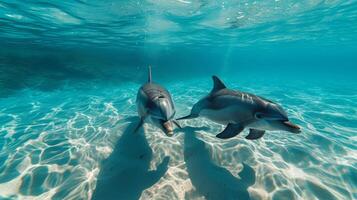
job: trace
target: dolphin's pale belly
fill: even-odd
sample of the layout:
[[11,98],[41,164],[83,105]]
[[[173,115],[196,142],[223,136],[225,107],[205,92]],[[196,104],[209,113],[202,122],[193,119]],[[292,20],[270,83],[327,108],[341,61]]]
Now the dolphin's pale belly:
[[248,120],[252,118],[252,113],[248,110],[243,110],[242,107],[238,106],[231,106],[221,109],[204,109],[200,112],[200,116],[202,116],[207,118],[217,123],[219,123],[225,125],[229,123],[240,123]]
[[259,120],[251,122],[252,116],[251,112],[248,111],[250,110],[242,110],[242,108],[238,106],[233,106],[235,107],[227,107],[223,109],[219,109],[215,110],[211,109],[204,109],[200,112],[200,116],[205,117],[217,123],[224,124],[222,125],[226,125],[229,123],[233,123],[237,124],[241,123],[243,125],[247,128],[249,128],[261,130],[273,131],[278,130],[272,126],[271,125],[271,124],[264,120]]
[[248,128],[256,129],[261,130],[273,131],[276,130],[275,128],[271,126],[272,125],[267,122],[268,121],[262,120],[258,120],[260,121],[256,121],[252,123],[246,125],[245,127]]

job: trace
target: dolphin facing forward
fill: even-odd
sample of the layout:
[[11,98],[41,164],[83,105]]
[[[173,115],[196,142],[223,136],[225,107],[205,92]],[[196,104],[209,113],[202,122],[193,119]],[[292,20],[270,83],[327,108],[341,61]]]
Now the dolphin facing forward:
[[148,82],[141,86],[137,94],[136,105],[137,103],[137,110],[140,118],[140,122],[136,128],[135,131],[143,124],[145,118],[150,117],[155,121],[159,122],[160,126],[165,130],[165,134],[172,137],[173,131],[173,123],[180,127],[177,122],[173,119],[176,111],[171,97],[169,93],[166,89],[159,85],[152,82],[151,68],[149,65],[149,69]]
[[195,118],[199,116],[205,117],[213,121],[227,126],[223,131],[215,136],[222,139],[232,138],[237,135],[246,128],[250,129],[249,134],[244,138],[252,140],[261,138],[264,135],[265,131],[271,131],[282,130],[294,133],[300,133],[300,127],[290,122],[285,111],[278,104],[264,98],[252,94],[228,89],[218,77],[213,76],[214,87],[208,95],[196,103],[193,107],[190,115],[178,119],[178,120]]

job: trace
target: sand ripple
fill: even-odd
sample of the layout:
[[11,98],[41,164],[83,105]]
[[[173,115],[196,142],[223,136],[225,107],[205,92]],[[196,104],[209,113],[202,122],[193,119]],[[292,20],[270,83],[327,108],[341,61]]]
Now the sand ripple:
[[[135,95],[139,84],[128,84],[120,87],[105,87],[101,90],[80,90],[69,87],[51,92],[42,92],[27,90],[7,98],[0,99],[0,197],[12,199],[89,199],[93,196],[98,199],[105,199],[110,194],[126,194],[121,198],[162,199],[340,199],[356,199],[357,182],[356,110],[357,94],[342,94],[322,88],[306,88],[299,90],[280,87],[261,84],[254,85],[254,89],[245,85],[230,85],[233,87],[256,93],[278,101],[286,108],[292,120],[303,127],[303,133],[298,135],[282,132],[272,132],[265,135],[260,141],[249,141],[243,138],[246,132],[230,140],[220,140],[214,137],[224,127],[202,118],[181,122],[185,128],[176,131],[175,137],[168,138],[153,125],[147,124],[135,135],[130,132],[136,121]],[[206,79],[166,85],[170,88],[176,102],[178,117],[187,114],[192,104],[209,91],[210,85]]]

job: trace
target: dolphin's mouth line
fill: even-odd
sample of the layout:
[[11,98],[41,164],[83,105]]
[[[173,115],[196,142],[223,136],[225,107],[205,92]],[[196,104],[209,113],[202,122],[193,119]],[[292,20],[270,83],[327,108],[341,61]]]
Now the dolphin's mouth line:
[[294,124],[289,121],[283,121],[284,124],[289,127],[300,130],[300,127]]

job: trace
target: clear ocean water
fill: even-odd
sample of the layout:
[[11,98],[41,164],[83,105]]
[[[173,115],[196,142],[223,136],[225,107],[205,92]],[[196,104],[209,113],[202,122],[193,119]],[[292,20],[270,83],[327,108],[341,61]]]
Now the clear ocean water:
[[[238,199],[271,200],[295,199],[312,200],[357,200],[357,0],[227,0],[147,0],[143,1],[87,0],[53,1],[35,0],[0,0],[0,199],[111,199],[115,200],[154,199],[234,200]],[[218,75],[229,88],[254,93],[279,103],[287,112],[292,121],[302,127],[302,133],[294,134],[280,131],[269,132],[261,139],[253,141],[245,139],[247,131],[229,140],[221,140],[214,136],[225,127],[204,118],[180,121],[183,128],[175,130],[173,137],[168,137],[157,127],[147,122],[136,135],[132,131],[138,120],[135,101],[137,90],[146,81],[148,65],[152,65],[154,81],[164,86],[171,92],[177,111],[176,118],[188,115],[193,104],[208,93],[212,87],[211,75]]]

